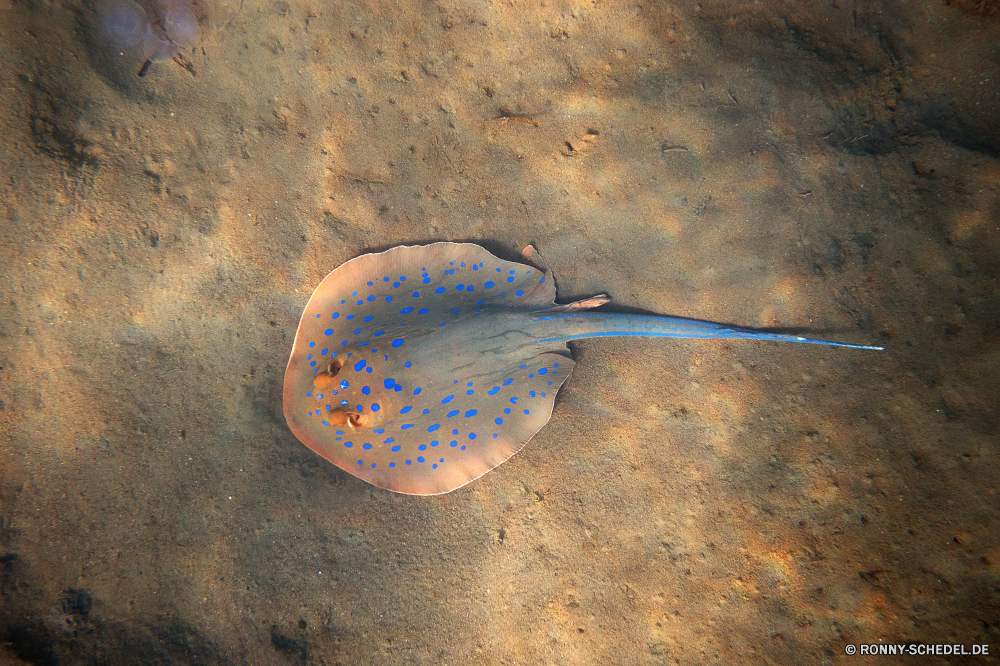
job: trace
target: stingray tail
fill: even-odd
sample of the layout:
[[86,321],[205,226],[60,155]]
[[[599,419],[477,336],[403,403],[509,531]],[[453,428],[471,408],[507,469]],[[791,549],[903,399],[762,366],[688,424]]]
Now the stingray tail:
[[717,339],[746,339],[801,343],[869,350],[883,350],[884,347],[855,344],[810,338],[794,335],[772,333],[710,322],[676,317],[577,312],[575,307],[566,310],[536,315],[532,320],[532,328],[539,337],[539,342],[563,342],[586,338],[628,336],[649,337]]

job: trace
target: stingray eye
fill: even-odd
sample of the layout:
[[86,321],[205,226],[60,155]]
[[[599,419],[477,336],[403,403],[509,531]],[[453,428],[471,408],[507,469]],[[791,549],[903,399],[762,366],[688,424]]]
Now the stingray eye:
[[339,372],[343,366],[343,362],[338,359],[332,359],[325,370],[317,373],[313,380],[314,386],[320,390],[324,390],[333,386],[333,379]]

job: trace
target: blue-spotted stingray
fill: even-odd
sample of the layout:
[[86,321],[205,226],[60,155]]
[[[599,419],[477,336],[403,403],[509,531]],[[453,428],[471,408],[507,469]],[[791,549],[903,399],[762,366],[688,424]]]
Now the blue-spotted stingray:
[[[545,271],[529,265],[502,260],[475,244],[441,242],[423,246],[402,246],[352,259],[331,272],[316,288],[301,317],[284,379],[283,408],[290,429],[305,445],[335,465],[376,486],[404,494],[433,495],[450,492],[484,475],[519,451],[550,418],[556,394],[575,366],[566,342],[583,338],[614,336],[750,339],[818,344],[859,349],[882,348],[764,332],[684,318],[585,312],[610,301],[603,295],[568,304],[555,304],[555,282]],[[530,246],[523,252],[529,260],[538,258]]]

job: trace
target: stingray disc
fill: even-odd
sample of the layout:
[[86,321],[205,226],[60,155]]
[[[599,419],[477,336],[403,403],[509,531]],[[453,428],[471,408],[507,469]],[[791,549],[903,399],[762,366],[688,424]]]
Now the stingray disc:
[[425,246],[402,246],[352,259],[331,272],[315,290],[301,317],[284,380],[284,413],[291,430],[306,446],[342,469],[377,486],[401,493],[424,495],[447,493],[483,475],[516,453],[549,419],[557,391],[574,367],[564,342],[540,342],[520,325],[532,314],[555,309],[555,283],[536,267],[501,260],[474,244],[437,243]]

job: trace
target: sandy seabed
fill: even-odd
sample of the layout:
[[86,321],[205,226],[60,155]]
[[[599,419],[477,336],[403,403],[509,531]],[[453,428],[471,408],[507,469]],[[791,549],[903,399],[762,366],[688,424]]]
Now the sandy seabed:
[[[99,4],[78,0],[5,0],[0,8],[0,263],[0,664],[782,664],[997,663],[1000,652],[1000,416],[1000,158],[1000,13],[995,2],[805,0],[781,2],[446,2],[197,1],[202,44],[138,77],[142,54],[114,49],[103,36]],[[620,312],[657,312],[886,346],[877,352],[743,341],[588,340],[572,345],[577,364],[547,426],[514,458],[467,487],[436,498],[405,497],[369,486],[310,453],[287,429],[281,409],[282,377],[301,309],[323,275],[359,253],[441,240],[472,241],[511,261],[532,243],[555,273],[561,301],[607,292]],[[848,644],[990,644],[988,657],[847,657]]]

